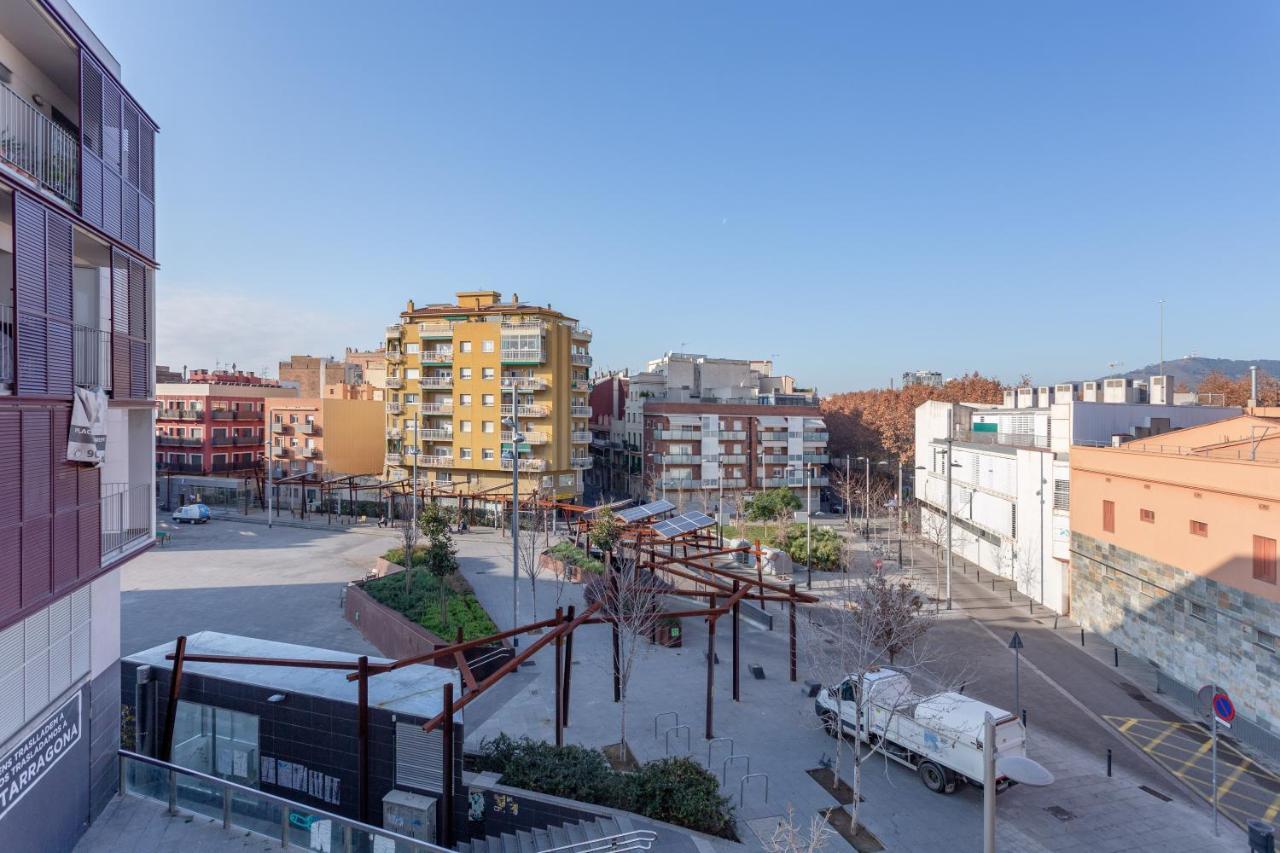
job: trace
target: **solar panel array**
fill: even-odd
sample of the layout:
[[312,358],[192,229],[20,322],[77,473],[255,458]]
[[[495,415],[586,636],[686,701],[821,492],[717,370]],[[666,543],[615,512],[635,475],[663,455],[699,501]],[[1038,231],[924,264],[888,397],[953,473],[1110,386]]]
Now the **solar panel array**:
[[672,510],[676,509],[675,505],[665,500],[660,500],[643,505],[623,510],[616,513],[616,517],[628,524],[635,523]]
[[715,525],[714,519],[700,512],[688,512],[682,515],[652,524],[652,530],[662,538],[669,539]]

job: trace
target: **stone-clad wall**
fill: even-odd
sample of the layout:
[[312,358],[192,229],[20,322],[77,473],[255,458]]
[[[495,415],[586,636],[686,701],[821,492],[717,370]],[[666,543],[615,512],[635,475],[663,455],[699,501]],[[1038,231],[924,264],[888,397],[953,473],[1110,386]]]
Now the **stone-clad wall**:
[[1258,631],[1280,637],[1280,605],[1265,599],[1072,531],[1071,588],[1072,614],[1079,622],[1133,655],[1151,660],[1176,680],[1193,687],[1216,681],[1228,689],[1240,713],[1272,732],[1280,733],[1280,654],[1258,643]]

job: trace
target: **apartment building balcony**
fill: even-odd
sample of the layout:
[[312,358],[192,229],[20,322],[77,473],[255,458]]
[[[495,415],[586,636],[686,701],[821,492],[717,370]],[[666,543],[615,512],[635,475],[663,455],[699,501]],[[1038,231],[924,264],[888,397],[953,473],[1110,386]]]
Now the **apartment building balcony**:
[[391,340],[399,340],[403,334],[403,328],[402,324],[397,323],[386,326],[386,339]]
[[656,464],[701,464],[703,460],[702,455],[688,454],[659,454],[656,458]]
[[193,409],[185,409],[165,407],[161,407],[157,412],[157,420],[164,420],[195,421],[203,420],[205,410],[201,408]]
[[830,458],[829,454],[821,453],[804,453],[802,457],[801,461],[810,464],[827,464],[830,462]]
[[395,401],[386,401],[386,410],[388,414],[397,415],[401,414],[403,410],[401,402]]
[[155,500],[151,481],[139,483],[103,483],[100,488],[100,514],[101,556],[103,564],[151,540],[155,514]]
[[500,383],[500,387],[505,390],[515,389],[522,390],[545,390],[548,386],[547,380],[536,377],[520,377],[502,376]]
[[[527,459],[523,458],[519,460],[519,471],[540,472],[546,470],[547,462],[543,459]],[[513,460],[509,458],[501,458],[501,469],[509,471],[513,470]]]
[[418,465],[430,468],[450,468],[454,466],[454,456],[450,454],[420,454],[418,457]]
[[214,420],[227,420],[242,421],[263,420],[265,414],[263,411],[244,409],[235,410],[231,409],[215,409],[211,411],[211,415]]
[[504,335],[537,334],[542,334],[545,330],[545,324],[540,320],[503,320],[500,324],[500,334]]
[[[530,418],[544,418],[550,416],[550,407],[542,404],[520,404],[518,407],[518,416]],[[512,406],[509,404],[505,404],[500,407],[500,414],[505,417],[510,417],[512,414]]]
[[[234,438],[231,436],[215,436],[217,435],[211,437],[210,441],[212,445],[216,447],[225,446],[232,446],[234,443]],[[162,444],[162,436],[157,435],[157,444]]]
[[419,405],[419,412],[424,415],[431,414],[451,414],[453,410],[453,402],[450,400],[445,402],[433,403],[423,403]]
[[745,487],[747,481],[743,478],[726,478],[714,479],[702,479],[702,487],[711,489],[722,488],[728,489]]
[[385,380],[385,384],[388,389],[400,389],[404,387],[404,381],[402,377],[398,376],[387,376]]
[[570,357],[571,364],[577,366],[590,367],[592,363],[592,358],[589,354],[581,353],[573,353]]
[[271,433],[277,435],[285,435],[290,433],[292,428],[289,424],[281,422],[273,422],[270,426]]
[[546,353],[544,348],[509,348],[504,346],[501,353],[501,364],[526,365],[543,364],[546,360]]
[[303,459],[316,459],[320,458],[321,454],[320,448],[312,447],[303,447],[300,454]]
[[[111,333],[106,330],[78,325],[74,326],[73,356],[74,364],[73,373],[75,385],[86,387],[100,387],[110,391],[112,384]],[[1,149],[4,142],[0,142]]]
[[290,454],[289,452],[289,448],[284,446],[272,446],[271,451],[271,456],[278,458],[288,458]]
[[[453,388],[453,376],[424,376],[419,379],[419,386],[425,390],[447,390]],[[392,387],[389,378],[388,380],[388,387]]]
[[[547,443],[549,439],[548,435],[544,432],[534,431],[521,431],[524,438],[523,444],[536,445],[542,445]],[[509,444],[512,439],[512,433],[509,429],[501,432],[501,441]]]
[[79,140],[40,112],[35,106],[4,84],[0,84],[0,158],[8,167],[35,186],[48,191],[72,208],[78,204],[79,169]]
[[202,447],[204,443],[203,437],[194,437],[178,436],[163,434],[156,434],[155,440],[157,445],[175,447]]
[[816,476],[806,479],[803,477],[789,477],[773,478],[767,477],[762,480],[764,487],[781,487],[804,488],[807,484],[814,487],[826,486],[829,485],[829,478],[825,476]]
[[591,341],[593,336],[592,330],[588,328],[580,326],[575,326],[572,330],[572,338],[576,340]]
[[712,458],[720,464],[745,464],[747,457],[745,454],[721,454],[715,457],[709,458],[709,462]]
[[762,432],[759,436],[759,442],[767,444],[787,444],[789,440],[789,436],[788,432],[782,431],[780,432]]
[[663,478],[658,481],[659,488],[667,489],[684,490],[701,489],[704,484],[704,480],[684,477],[677,478]]
[[423,322],[418,324],[418,330],[420,338],[429,338],[433,339],[446,338],[452,338],[453,334],[453,324],[448,322]]
[[184,462],[180,463],[161,460],[157,462],[156,468],[158,472],[168,474],[191,474],[200,475],[206,473],[202,463],[192,463]]
[[390,440],[398,440],[402,438],[402,430],[399,428],[390,428],[386,430],[386,438]]
[[806,443],[820,443],[824,444],[828,442],[829,438],[829,433],[825,431],[817,431],[809,432],[807,431],[802,433],[802,441]]
[[399,364],[403,362],[404,358],[404,353],[399,349],[394,350],[388,349],[385,353],[386,361],[391,364]]
[[0,392],[9,392],[15,380],[14,355],[15,327],[13,317],[13,307],[9,305],[0,305]]
[[421,441],[431,441],[452,442],[454,437],[454,431],[451,429],[440,429],[430,428],[418,430],[418,435]]
[[387,452],[385,455],[385,462],[387,466],[395,467],[402,465],[402,455],[398,452]]
[[236,472],[253,470],[257,467],[257,463],[252,461],[247,462],[213,462],[210,469],[211,473],[215,474]]
[[573,379],[570,383],[571,391],[588,392],[591,390],[591,384],[589,380],[581,379]]
[[580,470],[590,469],[594,463],[594,456],[586,455],[571,456],[570,463],[572,468]]
[[659,440],[676,441],[690,441],[701,440],[701,431],[677,430],[656,430],[654,434],[655,439]]
[[423,365],[451,365],[453,362],[453,354],[452,350],[438,349],[427,349],[420,352],[420,360]]
[[264,443],[264,439],[262,435],[246,434],[232,436],[232,444],[238,446],[260,445]]
[[587,418],[591,416],[592,412],[590,405],[571,405],[570,410],[571,417],[580,417]]
[[318,425],[311,421],[304,421],[298,425],[298,430],[302,435],[313,436],[320,434],[320,429]]
[[570,437],[571,443],[578,444],[589,444],[592,439],[591,431],[572,431]]
[[729,430],[725,431],[723,430],[717,433],[718,439],[722,441],[739,441],[746,440],[747,436],[747,431]]

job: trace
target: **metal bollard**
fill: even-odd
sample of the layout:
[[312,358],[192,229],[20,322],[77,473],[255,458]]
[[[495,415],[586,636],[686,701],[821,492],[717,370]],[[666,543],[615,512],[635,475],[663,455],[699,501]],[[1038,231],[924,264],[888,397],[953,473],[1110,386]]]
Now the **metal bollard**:
[[1021,710],[1021,718],[1022,724],[1025,730],[1027,723],[1027,711],[1025,708]]
[[1008,594],[1009,602],[1012,603],[1013,601],[1013,588],[1012,587],[1008,590]]
[[1081,626],[1080,633],[1080,642],[1082,647],[1086,646],[1085,645],[1085,629]]
[[1117,667],[1119,666],[1119,658],[1118,647],[1114,647],[1113,652],[1114,666]]
[[1106,756],[1106,774],[1109,779],[1112,775],[1112,749],[1107,747]]

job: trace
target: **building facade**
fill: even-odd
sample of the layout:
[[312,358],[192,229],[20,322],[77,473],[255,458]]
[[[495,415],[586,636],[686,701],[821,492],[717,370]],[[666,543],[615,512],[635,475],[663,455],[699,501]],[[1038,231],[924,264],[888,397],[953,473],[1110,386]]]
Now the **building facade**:
[[1280,589],[1277,585],[1277,544],[1280,540],[1280,410],[1274,408],[1107,448],[1073,447],[1070,463],[1073,495],[1070,550],[1070,587],[1073,618],[1135,656],[1155,662],[1163,677],[1181,684],[1185,695],[1210,682],[1228,690],[1239,711],[1232,735],[1273,750],[1280,742]]
[[378,474],[382,471],[385,453],[384,430],[385,408],[381,400],[325,398],[273,398],[265,401],[266,424],[270,434],[271,457],[277,477],[313,474],[320,476]]
[[257,468],[266,451],[265,404],[268,399],[297,397],[297,391],[251,373],[192,371],[188,382],[157,385],[158,404],[155,431],[155,462],[157,470],[166,474],[209,475],[243,474]]
[[289,360],[278,362],[278,376],[280,384],[297,389],[299,398],[315,398],[322,395],[322,390],[326,385],[338,383],[351,384],[358,384],[359,367],[355,364],[336,360],[330,357],[319,357],[307,355],[292,355]]
[[773,376],[771,361],[713,358],[698,354],[670,353],[649,362],[645,371],[629,377],[622,429],[630,496],[675,495],[697,506],[718,508],[722,493],[726,502],[739,502],[744,494],[767,488],[789,487],[803,502],[808,495],[811,508],[817,510],[827,478],[822,472],[829,459],[827,452],[828,435],[814,390],[798,388],[792,376]]
[[991,407],[930,401],[917,408],[915,422],[916,495],[919,501],[921,533],[929,540],[945,547],[946,531],[948,436],[952,446],[951,537],[953,552],[992,573],[1011,579],[1022,593],[1060,613],[1070,613],[1071,601],[1068,573],[1072,492],[1069,460],[1077,445],[1106,445],[1212,421],[1240,413],[1238,408],[1140,403],[1133,394],[1118,394],[1109,402],[1084,399],[1084,386],[1069,383],[1050,388],[1024,388],[1007,391],[1005,404]]
[[591,467],[588,399],[591,333],[574,319],[548,308],[512,300],[504,303],[497,291],[458,292],[456,303],[415,307],[411,301],[398,322],[387,327],[386,475],[395,481],[416,475],[460,494],[510,494],[513,466],[511,429],[503,423],[514,418],[524,439],[518,447],[521,492],[572,499],[583,494],[583,472]]
[[936,371],[917,370],[902,373],[901,382],[903,388],[914,386],[941,387],[945,382],[941,373]]
[[356,369],[355,382],[376,389],[370,399],[384,399],[384,392],[386,388],[387,363],[385,347],[369,351],[363,351],[347,348],[344,355],[344,361]]
[[[594,460],[590,476],[603,495],[610,497],[627,495],[630,475],[639,473],[638,457],[627,453],[625,408],[630,380],[626,371],[594,377],[588,401],[592,409],[589,426],[592,437],[591,450]],[[636,464],[635,472],[628,468],[633,458]]]
[[[154,542],[155,492],[153,454],[155,124],[121,86],[119,63],[64,0],[9,3],[0,19],[0,792],[0,849],[19,853],[69,850],[116,790],[120,716],[119,567]],[[73,397],[81,388],[105,392],[105,442],[99,462],[68,461]]]

